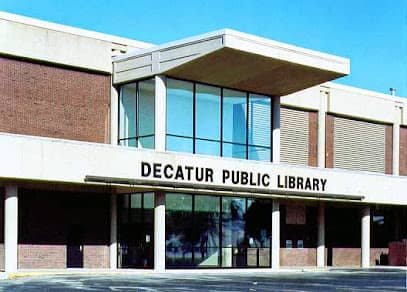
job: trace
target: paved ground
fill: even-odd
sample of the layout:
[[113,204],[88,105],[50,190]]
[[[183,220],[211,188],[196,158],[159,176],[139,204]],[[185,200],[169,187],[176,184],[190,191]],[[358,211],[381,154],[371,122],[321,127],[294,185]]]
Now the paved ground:
[[102,275],[71,275],[28,277],[0,281],[0,291],[123,291],[175,291],[179,292],[190,291],[317,291],[407,291],[407,271],[397,270],[375,270],[366,271],[354,270],[339,270],[323,272],[303,272],[255,273],[248,271],[247,273],[193,274],[130,274]]

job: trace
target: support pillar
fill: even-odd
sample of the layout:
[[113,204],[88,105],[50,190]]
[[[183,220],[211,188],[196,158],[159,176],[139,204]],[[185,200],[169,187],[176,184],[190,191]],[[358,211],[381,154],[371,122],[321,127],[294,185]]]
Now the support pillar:
[[111,196],[110,220],[110,269],[117,269],[117,258],[118,254],[117,235],[117,196],[114,192]]
[[155,78],[155,150],[160,151],[166,151],[166,77],[162,75],[156,75]]
[[272,162],[275,163],[280,163],[280,112],[281,108],[280,103],[280,97],[274,97],[273,100],[273,126],[272,139],[273,143],[272,148],[272,155],[273,153]]
[[325,205],[321,202],[318,207],[318,233],[317,254],[317,267],[324,267],[325,265]]
[[4,237],[5,259],[5,271],[9,273],[17,271],[18,265],[18,257],[17,259],[18,251],[18,189],[17,185],[11,184],[7,184],[5,187],[5,193],[4,216]]
[[280,265],[280,210],[279,205],[280,205],[278,200],[273,199],[272,208],[272,244],[271,249],[272,247],[272,253],[271,266],[273,270],[278,270]]
[[364,268],[368,268],[370,265],[370,207],[366,206],[367,207],[363,207],[362,211],[361,226],[361,267]]
[[165,271],[165,252],[166,254],[165,238],[165,193],[160,192],[156,192],[155,195],[154,223],[154,270],[157,272],[161,272]]

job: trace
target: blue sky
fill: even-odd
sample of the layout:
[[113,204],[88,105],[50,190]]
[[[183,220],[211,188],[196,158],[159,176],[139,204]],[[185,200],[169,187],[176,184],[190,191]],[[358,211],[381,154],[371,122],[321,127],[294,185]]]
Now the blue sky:
[[312,49],[351,58],[351,75],[335,81],[340,83],[381,92],[388,93],[389,87],[395,87],[399,96],[407,97],[407,0],[338,0],[334,1],[318,0],[279,0],[225,1],[219,0],[198,1],[168,0],[164,1],[118,0],[114,1],[95,0],[0,0],[0,10],[73,26],[159,44],[170,41],[223,28],[229,28]]

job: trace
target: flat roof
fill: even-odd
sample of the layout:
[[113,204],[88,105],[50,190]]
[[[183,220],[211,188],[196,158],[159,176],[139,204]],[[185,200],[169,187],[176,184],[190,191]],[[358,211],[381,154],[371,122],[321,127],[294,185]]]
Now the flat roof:
[[285,95],[341,77],[349,74],[350,68],[349,59],[298,47],[256,36],[228,29],[224,29],[213,32],[160,45],[118,56],[113,58],[114,68],[114,83],[118,84],[158,74],[164,74],[168,76],[249,91],[257,92],[270,95]]

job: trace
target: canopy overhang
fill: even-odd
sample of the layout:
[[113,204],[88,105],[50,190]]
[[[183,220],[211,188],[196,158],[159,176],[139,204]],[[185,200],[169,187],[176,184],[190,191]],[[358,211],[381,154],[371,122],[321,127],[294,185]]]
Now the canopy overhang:
[[189,80],[275,96],[282,96],[338,78],[349,74],[350,63],[348,59],[293,46],[254,36],[230,30],[222,30],[216,32],[162,45],[116,57],[113,61],[113,84],[119,84],[159,74],[182,79]]

